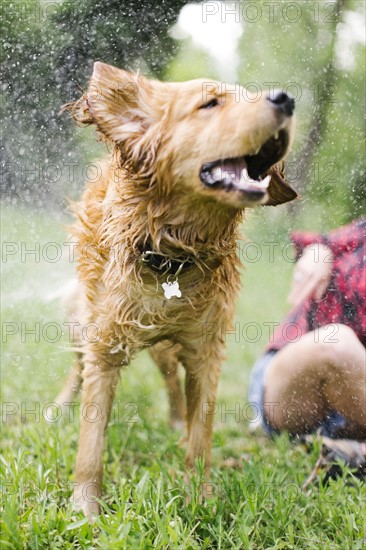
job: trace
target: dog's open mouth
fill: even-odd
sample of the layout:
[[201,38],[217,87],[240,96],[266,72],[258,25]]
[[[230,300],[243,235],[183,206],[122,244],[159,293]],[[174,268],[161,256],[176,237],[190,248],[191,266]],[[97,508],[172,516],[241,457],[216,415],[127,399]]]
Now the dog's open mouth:
[[261,199],[265,194],[270,182],[271,176],[266,174],[270,167],[277,163],[284,155],[288,147],[289,141],[289,136],[286,130],[281,130],[264,143],[257,154],[233,158],[223,159],[203,164],[200,173],[200,178],[202,182],[206,187],[214,189],[221,189],[227,191],[239,191],[244,193],[249,200],[256,201]]

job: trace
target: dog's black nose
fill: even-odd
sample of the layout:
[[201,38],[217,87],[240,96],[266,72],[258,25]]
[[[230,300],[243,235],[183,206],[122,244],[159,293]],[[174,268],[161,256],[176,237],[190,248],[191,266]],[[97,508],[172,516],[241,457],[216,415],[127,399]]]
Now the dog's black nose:
[[293,97],[281,90],[274,90],[267,98],[275,107],[277,109],[282,112],[288,116],[292,116],[295,106],[295,101]]

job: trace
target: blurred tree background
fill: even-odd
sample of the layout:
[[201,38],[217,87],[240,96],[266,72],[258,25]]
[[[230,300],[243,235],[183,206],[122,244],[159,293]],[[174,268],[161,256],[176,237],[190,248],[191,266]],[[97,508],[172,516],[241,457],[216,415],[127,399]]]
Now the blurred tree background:
[[82,143],[83,139],[70,120],[59,112],[62,105],[80,96],[80,90],[85,86],[92,71],[93,62],[97,60],[160,77],[164,77],[164,67],[177,49],[177,45],[168,33],[170,27],[176,20],[185,0],[146,0],[137,3],[133,0],[70,0],[60,1],[26,0],[5,1],[2,9],[1,30],[2,42],[0,59],[3,76],[3,93],[2,110],[3,130],[1,139],[2,159],[2,190],[5,195],[39,205],[60,202],[65,192],[74,191],[67,184],[75,184],[80,188],[83,172],[80,168],[84,160],[92,159],[94,150],[87,152],[90,142]]
[[[59,115],[60,105],[77,97],[91,73],[93,60],[99,60],[161,78],[180,80],[204,76],[235,81],[264,93],[272,86],[287,88],[297,99],[298,134],[288,164],[289,177],[304,199],[296,205],[280,209],[292,217],[316,220],[320,217],[333,226],[349,221],[365,212],[364,121],[365,95],[365,4],[363,0],[259,1],[188,3],[184,0],[144,0],[138,3],[132,0],[61,0],[54,2],[39,0],[3,2],[1,65],[3,77],[2,92],[2,192],[7,197],[41,206],[64,205],[63,195],[76,195],[83,183],[82,163],[91,160],[101,152],[90,132],[76,130],[66,115]],[[213,39],[204,41],[209,28],[214,34]],[[215,57],[215,40],[221,60]]]

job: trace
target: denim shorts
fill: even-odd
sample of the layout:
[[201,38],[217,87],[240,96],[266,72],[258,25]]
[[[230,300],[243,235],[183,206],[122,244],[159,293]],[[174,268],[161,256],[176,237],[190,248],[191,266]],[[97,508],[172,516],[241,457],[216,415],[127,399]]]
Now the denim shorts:
[[[255,411],[257,422],[270,437],[281,432],[270,425],[270,421],[265,414],[264,409],[264,381],[266,373],[277,350],[270,350],[257,360],[252,370],[248,393],[249,401]],[[329,411],[325,420],[314,425],[305,433],[311,433],[320,429],[320,434],[334,439],[346,437],[348,421],[345,417],[336,411]]]

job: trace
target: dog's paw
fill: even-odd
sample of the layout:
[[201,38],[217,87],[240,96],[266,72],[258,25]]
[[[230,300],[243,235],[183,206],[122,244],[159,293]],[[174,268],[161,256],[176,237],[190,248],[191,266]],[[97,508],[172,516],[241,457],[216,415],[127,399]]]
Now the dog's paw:
[[185,472],[184,476],[185,488],[185,504],[188,505],[194,499],[198,504],[202,505],[206,501],[211,499],[216,496],[217,489],[215,485],[211,482],[203,479],[198,483],[192,481],[192,474],[195,475],[191,469],[190,473],[189,471]]
[[100,508],[99,504],[95,499],[95,495],[92,495],[89,489],[88,484],[84,484],[79,487],[75,489],[73,495],[71,499],[73,507],[73,509],[77,512],[81,510],[91,523],[92,523],[96,520],[100,513]]

